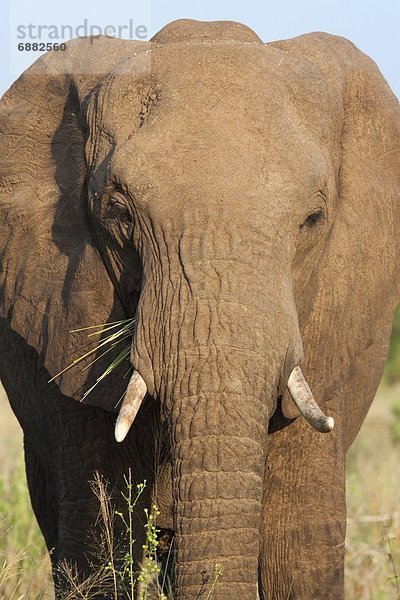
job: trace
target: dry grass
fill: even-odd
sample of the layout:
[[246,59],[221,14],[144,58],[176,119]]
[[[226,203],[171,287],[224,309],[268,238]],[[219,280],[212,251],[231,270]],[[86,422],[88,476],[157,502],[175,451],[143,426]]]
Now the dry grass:
[[20,427],[12,413],[0,386],[0,543],[0,600],[28,600],[49,599],[53,598],[52,585],[50,581],[50,561],[43,540],[32,512],[26,483],[22,447],[22,435]]
[[[400,574],[400,486],[398,477],[400,461],[400,441],[396,435],[396,419],[392,407],[400,405],[400,387],[387,388],[383,385],[358,437],[349,454],[347,463],[348,483],[347,487],[349,519],[347,541],[346,584],[346,600],[400,600],[399,581],[396,575]],[[23,469],[22,450],[22,437],[19,426],[11,412],[5,398],[0,396],[0,600],[33,600],[53,598],[49,572],[49,563],[42,540],[30,508]]]
[[400,482],[399,478],[400,452],[400,442],[395,433],[399,424],[393,408],[400,406],[400,386],[387,387],[383,384],[358,437],[349,452],[347,462],[347,486],[348,512],[346,582],[346,599],[351,600],[400,600],[400,580],[396,576],[400,575]]

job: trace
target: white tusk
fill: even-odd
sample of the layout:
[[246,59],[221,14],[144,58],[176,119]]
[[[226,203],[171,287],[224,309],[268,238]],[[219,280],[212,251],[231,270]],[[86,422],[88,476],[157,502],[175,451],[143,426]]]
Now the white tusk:
[[330,432],[334,427],[334,418],[324,414],[316,402],[310,389],[299,366],[296,366],[291,373],[287,383],[287,387],[294,402],[305,419],[313,428],[322,433]]
[[117,442],[122,442],[125,438],[131,427],[134,421],[147,392],[147,386],[140,374],[136,370],[131,377],[119,412],[115,427],[115,438]]

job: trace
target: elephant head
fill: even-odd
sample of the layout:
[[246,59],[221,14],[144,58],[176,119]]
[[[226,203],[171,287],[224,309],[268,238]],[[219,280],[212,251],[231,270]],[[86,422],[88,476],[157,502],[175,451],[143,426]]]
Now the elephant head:
[[[392,314],[398,300],[400,200],[399,195],[399,106],[373,62],[347,41],[327,34],[313,34],[266,45],[249,29],[236,23],[179,21],[166,26],[148,43],[100,37],[70,41],[65,52],[46,54],[18,79],[2,100],[1,212],[1,311],[9,326],[37,350],[52,377],[83,352],[87,333],[70,331],[84,326],[137,316],[130,361],[135,369],[117,427],[118,440],[124,437],[145,393],[159,400],[170,429],[172,458],[177,598],[193,598],[202,588],[202,573],[220,562],[225,570],[217,593],[220,598],[253,598],[256,590],[262,493],[269,424],[283,396],[280,427],[299,415],[286,390],[288,381],[293,397],[306,397],[301,410],[323,430],[332,426],[313,402],[301,368],[318,402],[336,421],[334,434],[346,448],[356,433],[380,378],[388,344]],[[111,360],[106,355],[88,369],[64,373],[57,382],[63,393],[79,400]],[[118,369],[87,398],[87,402],[112,411],[126,386]],[[351,379],[361,382],[362,393],[343,398],[342,391]]]

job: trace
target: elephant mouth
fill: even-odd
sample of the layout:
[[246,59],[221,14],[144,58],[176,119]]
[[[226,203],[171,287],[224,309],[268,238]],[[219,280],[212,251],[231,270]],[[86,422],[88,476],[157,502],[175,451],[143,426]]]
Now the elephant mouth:
[[[290,374],[286,386],[286,395],[290,397],[294,405],[310,426],[317,431],[321,433],[328,433],[332,431],[334,427],[334,421],[333,417],[325,415],[317,403],[305,378],[299,366],[296,366]],[[128,384],[119,412],[115,427],[115,438],[117,442],[122,442],[126,437],[134,421],[144,399],[147,393],[147,386],[144,380],[138,371],[134,371]]]

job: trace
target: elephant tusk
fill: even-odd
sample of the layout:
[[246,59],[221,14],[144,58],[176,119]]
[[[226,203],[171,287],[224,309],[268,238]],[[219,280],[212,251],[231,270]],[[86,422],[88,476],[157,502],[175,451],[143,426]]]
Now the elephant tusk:
[[296,366],[291,373],[287,383],[287,387],[294,402],[305,419],[313,428],[322,433],[330,432],[334,427],[334,421],[333,417],[325,415],[317,404],[301,370],[299,366]]
[[125,438],[131,427],[134,421],[147,392],[147,386],[140,374],[136,370],[131,377],[119,412],[115,427],[115,438],[117,442],[122,442]]

